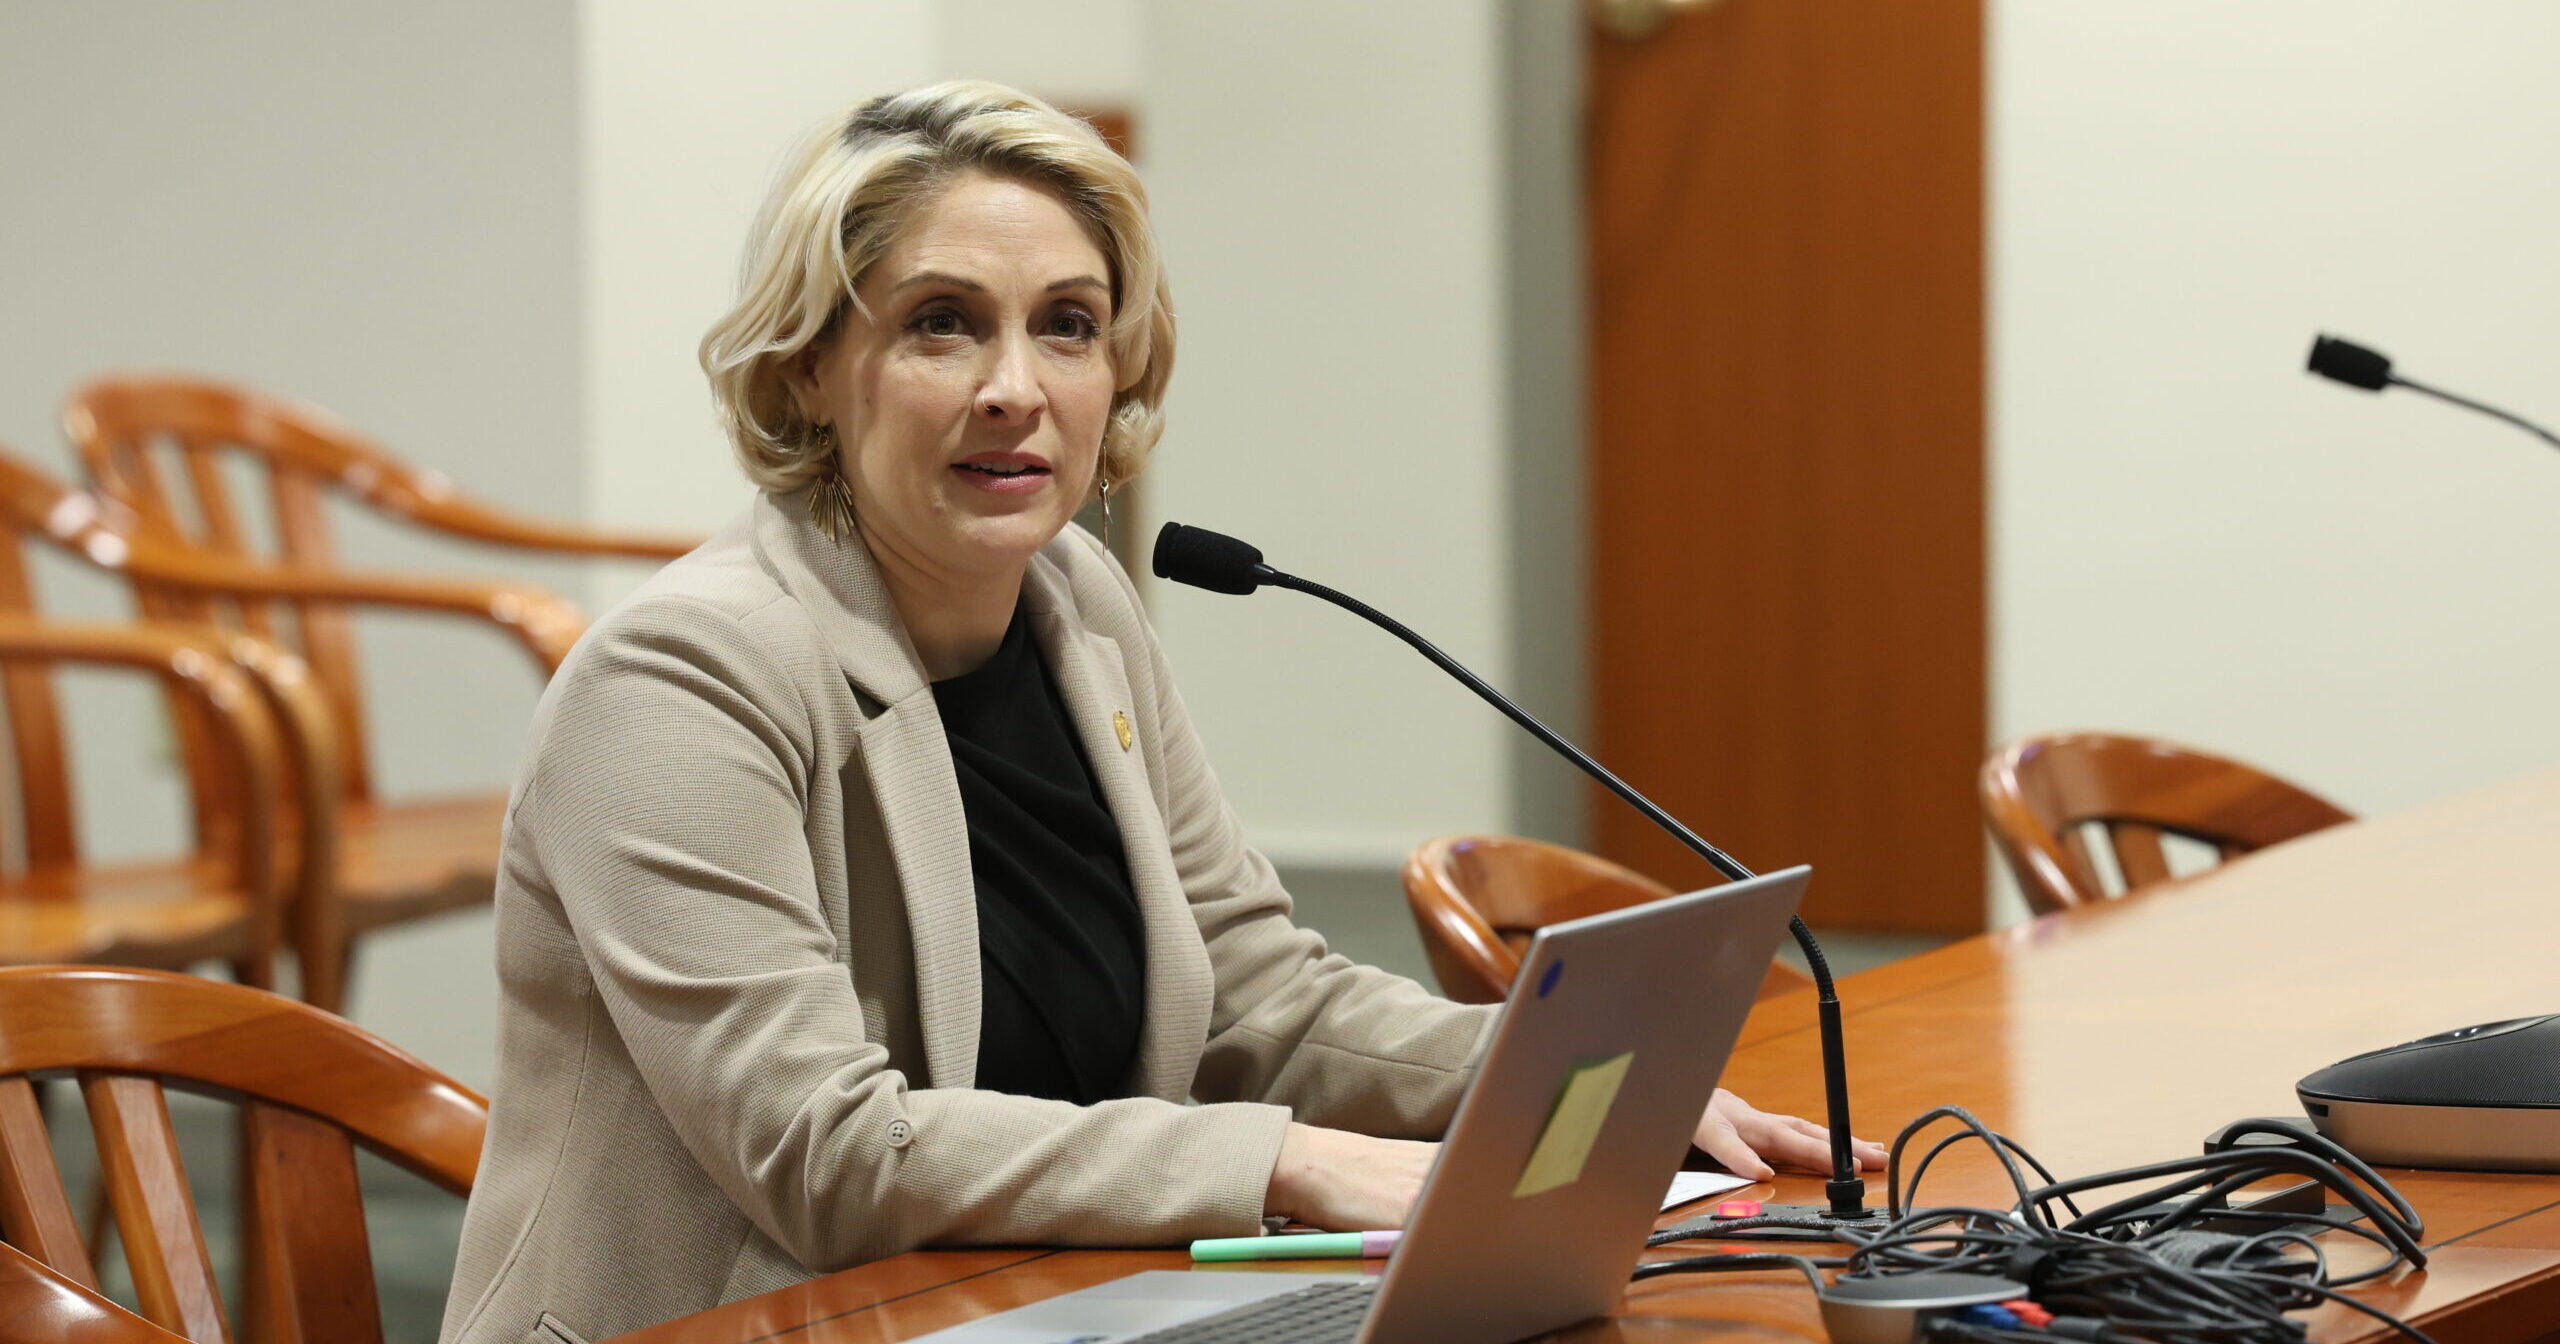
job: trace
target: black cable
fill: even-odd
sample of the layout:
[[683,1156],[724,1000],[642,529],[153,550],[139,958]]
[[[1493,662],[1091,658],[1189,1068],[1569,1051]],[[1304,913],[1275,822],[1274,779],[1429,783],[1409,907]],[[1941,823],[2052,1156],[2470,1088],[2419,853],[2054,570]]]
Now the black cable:
[[2418,1238],[2423,1235],[2423,1223],[2401,1197],[2376,1175],[2371,1178],[2385,1195],[2381,1200],[2319,1156],[2287,1145],[2241,1148],[2131,1168],[2044,1187],[2035,1197],[2038,1203],[2072,1193],[2161,1177],[2180,1177],[2165,1188],[2135,1194],[2074,1221],[2073,1230],[2159,1202],[2164,1196],[2185,1193],[2205,1182],[2194,1173],[2212,1169],[2247,1169],[2257,1171],[2256,1180],[2285,1175],[2306,1175],[2342,1196],[2391,1241],[2395,1250],[2415,1267],[2423,1269],[2428,1258]]
[[[1644,1266],[1635,1277],[1792,1267],[1820,1288],[1824,1267],[1864,1280],[1916,1273],[1969,1273],[2018,1281],[2054,1319],[2045,1325],[2008,1328],[1947,1319],[1931,1323],[1930,1338],[2006,1344],[2301,1344],[2304,1327],[2286,1313],[2337,1301],[2422,1344],[2434,1343],[2417,1327],[2339,1290],[2424,1264],[2423,1223],[2412,1206],[2372,1168],[2317,1134],[2283,1125],[2235,1127],[2227,1134],[2270,1133],[2284,1144],[2219,1147],[2201,1155],[2058,1182],[2035,1157],[1958,1106],[1933,1109],[1902,1129],[1890,1150],[1887,1185],[1893,1222],[1872,1234],[1841,1236],[1851,1249],[1836,1261],[1759,1253],[1708,1255]],[[2000,1162],[2017,1200],[2011,1208],[1920,1205],[1920,1185],[1934,1160],[1968,1139],[1980,1143]],[[2259,1181],[2306,1176],[2354,1210],[2351,1217],[2230,1207],[2229,1199]],[[2382,1249],[2382,1264],[2339,1277],[2315,1234],[2344,1231]],[[2127,1187],[2137,1191],[2084,1213],[2073,1195]],[[1915,1143],[1941,1121],[1957,1126],[1955,1134],[1934,1136],[1915,1162],[1907,1159]],[[2264,1230],[2204,1230],[2207,1223],[2273,1224]],[[1795,1225],[1805,1220],[1754,1219],[1727,1225]],[[2056,1225],[2055,1208],[2068,1210],[2070,1222]]]
[[2284,1139],[2287,1144],[2318,1156],[2350,1173],[2387,1201],[2415,1237],[2424,1237],[2424,1221],[2411,1204],[2367,1162],[2326,1136],[2302,1127],[2261,1118],[2241,1121],[2226,1127],[2220,1134],[2232,1139],[2251,1134],[2265,1134]]
[[1754,1252],[1695,1257],[1639,1266],[1630,1277],[1633,1281],[1678,1274],[1731,1272],[1746,1272],[1765,1269],[1792,1268],[1804,1274],[1811,1285],[1818,1290],[1824,1286],[1820,1269],[1843,1267],[1847,1261],[1837,1258],[1819,1258],[1772,1252]]
[[[1826,1233],[1855,1240],[1864,1234],[1830,1221],[1813,1218],[1795,1218],[1773,1215],[1762,1215],[1745,1218],[1718,1220],[1712,1229],[1718,1233],[1747,1231],[1766,1228],[1781,1228],[1800,1231]],[[1650,1235],[1646,1244],[1648,1248],[1695,1238],[1699,1233],[1684,1223],[1659,1230]]]
[[1898,1219],[1914,1206],[1910,1197],[1916,1195],[1920,1173],[1916,1170],[1907,1191],[1898,1178],[1902,1148],[1916,1134],[1939,1119],[1955,1119],[1998,1156],[2019,1198],[2019,1214],[2050,1228],[2050,1220],[2037,1202],[2030,1199],[2030,1189],[2015,1159],[2016,1146],[1986,1127],[1962,1106],[1939,1106],[1914,1119],[1898,1134],[1889,1152],[1887,1186],[1890,1212]]
[[[2326,1215],[2288,1214],[2273,1210],[2229,1209],[2216,1216],[2219,1220],[2258,1221],[2317,1226],[2326,1230],[2346,1233],[2374,1243],[2388,1252],[2396,1251],[2388,1238],[2354,1220],[2330,1217]],[[2318,1279],[2335,1287],[2346,1287],[2380,1278],[2399,1268],[2402,1262],[2395,1253],[2375,1267],[2341,1278],[2332,1277],[2328,1271],[2326,1248],[2294,1228],[2281,1228],[2250,1237],[2245,1244],[2291,1239],[2315,1256],[2319,1265]]]
[[2362,1313],[2400,1332],[2421,1344],[2436,1344],[2433,1338],[2413,1325],[2383,1310],[2323,1285],[2307,1283],[2291,1283],[2292,1288],[2345,1306]]
[[[1958,1132],[1941,1138],[1917,1163],[1909,1186],[1916,1191],[1930,1163],[1944,1150],[1968,1138],[1986,1135],[2023,1161],[2049,1185],[2054,1183],[2056,1178],[2041,1162],[1996,1131],[1978,1128]],[[2061,1201],[2076,1219],[2081,1215],[2077,1205],[2066,1197]]]

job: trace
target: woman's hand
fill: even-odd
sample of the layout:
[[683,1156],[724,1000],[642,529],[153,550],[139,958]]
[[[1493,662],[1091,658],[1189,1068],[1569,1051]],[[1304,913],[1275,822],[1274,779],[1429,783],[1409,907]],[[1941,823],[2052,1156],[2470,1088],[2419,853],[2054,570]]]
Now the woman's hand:
[[1382,1139],[1291,1122],[1266,1192],[1265,1212],[1329,1231],[1398,1230],[1405,1225],[1439,1146],[1435,1143]]
[[[1265,1210],[1307,1225],[1333,1231],[1389,1230],[1405,1226],[1439,1146],[1435,1143],[1382,1139],[1291,1122],[1266,1192]],[[1695,1144],[1737,1175],[1760,1181],[1773,1175],[1772,1163],[1821,1173],[1830,1170],[1828,1130],[1807,1120],[1761,1112],[1719,1087],[1693,1137]],[[1875,1142],[1854,1141],[1852,1151],[1866,1170],[1885,1166],[1886,1151]]]
[[[1828,1129],[1804,1119],[1761,1112],[1727,1090],[1718,1087],[1693,1137],[1694,1144],[1736,1175],[1758,1181],[1773,1176],[1772,1164],[1822,1173],[1831,1171]],[[1853,1139],[1852,1151],[1863,1169],[1882,1169],[1888,1157],[1881,1144]]]

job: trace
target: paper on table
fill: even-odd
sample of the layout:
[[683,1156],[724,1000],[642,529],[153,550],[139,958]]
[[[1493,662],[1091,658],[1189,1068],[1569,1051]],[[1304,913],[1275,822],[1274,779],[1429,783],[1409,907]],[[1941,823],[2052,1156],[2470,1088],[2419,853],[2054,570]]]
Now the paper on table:
[[1661,1208],[1666,1211],[1676,1206],[1744,1187],[1754,1183],[1749,1180],[1725,1173],[1701,1171],[1676,1172]]

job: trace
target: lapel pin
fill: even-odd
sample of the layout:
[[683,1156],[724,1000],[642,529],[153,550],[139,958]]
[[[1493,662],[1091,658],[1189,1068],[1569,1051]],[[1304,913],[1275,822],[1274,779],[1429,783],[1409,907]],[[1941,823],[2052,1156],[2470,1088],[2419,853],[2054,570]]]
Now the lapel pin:
[[1133,729],[1129,718],[1125,711],[1115,710],[1112,719],[1119,743],[1124,751],[1130,750],[1134,740]]

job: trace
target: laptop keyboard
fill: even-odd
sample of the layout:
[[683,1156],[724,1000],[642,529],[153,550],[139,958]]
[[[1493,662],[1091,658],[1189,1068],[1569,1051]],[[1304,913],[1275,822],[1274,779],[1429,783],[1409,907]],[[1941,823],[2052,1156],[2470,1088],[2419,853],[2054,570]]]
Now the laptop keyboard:
[[1217,1314],[1129,1339],[1123,1344],[1346,1344],[1356,1338],[1381,1280],[1371,1279],[1360,1282],[1321,1282],[1239,1306]]

